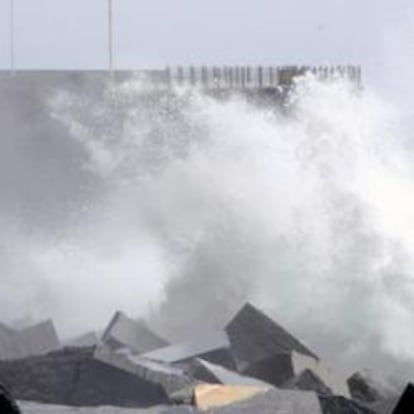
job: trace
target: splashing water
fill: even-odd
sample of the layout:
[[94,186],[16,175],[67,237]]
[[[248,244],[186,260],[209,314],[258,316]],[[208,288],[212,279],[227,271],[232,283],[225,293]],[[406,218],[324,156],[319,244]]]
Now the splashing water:
[[413,360],[414,335],[408,328],[414,316],[414,281],[413,277],[414,235],[413,155],[394,110],[369,91],[358,93],[344,80],[324,84],[309,76],[299,80],[289,100],[289,117],[267,107],[257,106],[238,96],[222,102],[195,91],[179,91],[174,95],[149,95],[140,80],[131,80],[121,85],[108,85],[99,100],[80,92],[58,91],[48,102],[51,117],[64,125],[81,152],[75,167],[94,179],[73,189],[73,202],[61,214],[71,216],[70,224],[58,224],[46,235],[36,236],[15,224],[4,244],[3,275],[2,300],[9,315],[27,312],[40,316],[51,314],[67,333],[102,325],[118,307],[133,315],[149,317],[157,327],[173,336],[186,335],[199,329],[219,327],[244,300],[252,300],[319,350],[328,355],[341,354],[342,359],[368,362],[372,355],[386,355],[401,360]]

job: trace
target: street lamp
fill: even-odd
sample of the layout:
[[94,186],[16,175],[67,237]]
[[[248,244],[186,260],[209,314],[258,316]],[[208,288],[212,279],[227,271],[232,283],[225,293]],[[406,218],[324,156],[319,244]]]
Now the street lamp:
[[10,45],[9,43],[10,55],[10,72],[13,76],[15,73],[15,29],[14,24],[15,26],[14,17],[14,0],[9,0],[9,31],[10,29],[9,35]]
[[112,76],[113,70],[113,18],[113,0],[108,0],[108,69]]

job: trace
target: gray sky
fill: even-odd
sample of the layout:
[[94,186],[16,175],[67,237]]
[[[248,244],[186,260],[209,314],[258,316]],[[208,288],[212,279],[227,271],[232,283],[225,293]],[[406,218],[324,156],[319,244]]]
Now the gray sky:
[[[412,0],[243,0],[146,0],[113,0],[115,12],[115,64],[120,68],[162,67],[167,64],[222,64],[355,63],[370,64],[377,59],[388,33],[406,22],[413,15],[414,5]],[[16,11],[16,64],[18,68],[88,68],[105,67],[107,61],[106,52],[106,12],[107,0],[14,0]],[[8,17],[9,0],[0,0],[0,67],[9,67],[9,36]]]

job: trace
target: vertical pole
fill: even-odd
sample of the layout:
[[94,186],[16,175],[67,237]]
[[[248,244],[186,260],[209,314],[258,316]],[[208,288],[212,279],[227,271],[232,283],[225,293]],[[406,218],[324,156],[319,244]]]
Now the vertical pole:
[[240,86],[240,68],[241,67],[237,66],[235,68],[235,80],[236,88],[239,88]]
[[172,75],[170,66],[167,66],[165,70],[165,81],[168,89],[171,89],[172,85]]
[[108,69],[111,76],[113,75],[113,0],[108,0]]
[[263,73],[263,68],[264,67],[260,66],[258,68],[258,88],[261,89],[262,89],[264,85],[263,80],[264,82]]
[[241,68],[241,88],[244,90],[246,87],[246,68],[247,67],[243,66]]
[[229,67],[228,72],[228,76],[230,88],[233,88],[234,86],[234,69],[233,67]]
[[10,17],[9,27],[10,33],[9,31],[10,43],[10,74],[13,75],[15,74],[15,19],[14,0],[10,0],[9,3],[9,13],[10,11],[9,19]]
[[204,65],[201,69],[201,72],[202,84],[205,89],[208,87],[208,71],[206,67]]
[[219,75],[219,68],[214,66],[213,69],[213,87],[218,88],[219,88],[219,82],[220,84]]
[[179,86],[183,86],[184,82],[184,71],[183,67],[179,66],[177,69],[177,79]]
[[223,69],[223,74],[222,79],[223,85],[226,89],[227,88],[229,87],[228,76],[228,68],[226,65]]
[[195,86],[196,84],[196,71],[194,66],[190,66],[190,72],[189,74],[190,78],[190,82],[191,86]]

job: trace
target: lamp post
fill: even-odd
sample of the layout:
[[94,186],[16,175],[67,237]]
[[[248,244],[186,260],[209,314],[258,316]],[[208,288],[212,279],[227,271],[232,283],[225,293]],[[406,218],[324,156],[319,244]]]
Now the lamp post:
[[10,74],[13,75],[15,74],[15,21],[14,23],[15,18],[14,13],[15,15],[14,4],[14,0],[9,0],[9,33],[9,38],[10,42],[9,46],[10,52]]
[[113,0],[108,0],[108,69],[111,75],[113,75]]

